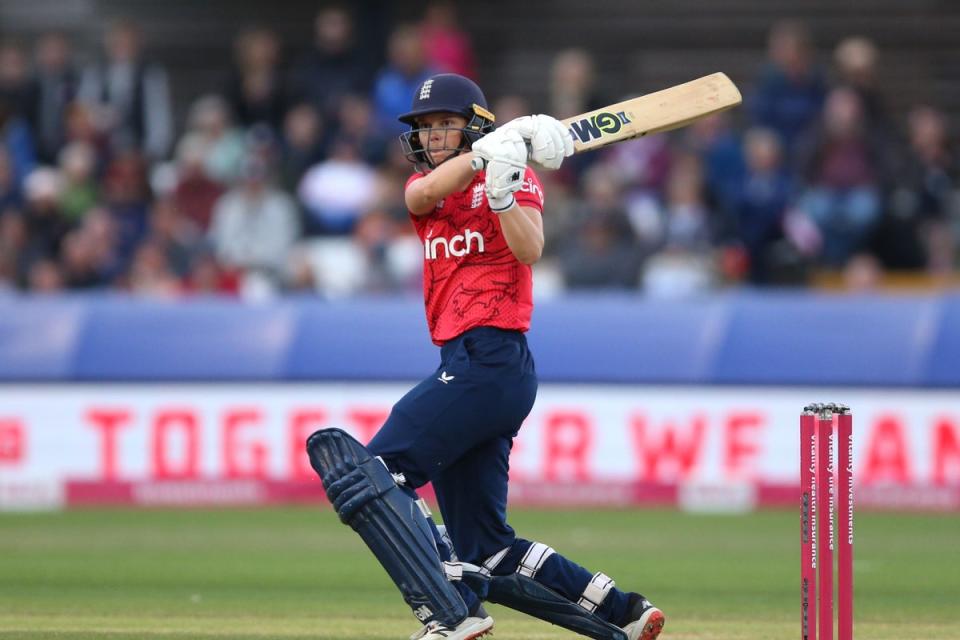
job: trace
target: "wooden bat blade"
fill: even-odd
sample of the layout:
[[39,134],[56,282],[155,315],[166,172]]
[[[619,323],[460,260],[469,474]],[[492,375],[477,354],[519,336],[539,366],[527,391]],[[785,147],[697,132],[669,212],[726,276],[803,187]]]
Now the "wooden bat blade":
[[592,150],[617,142],[682,127],[700,118],[732,108],[742,102],[741,94],[734,84],[724,73],[718,72],[692,81],[601,108],[561,121],[569,127],[574,140],[576,153]]

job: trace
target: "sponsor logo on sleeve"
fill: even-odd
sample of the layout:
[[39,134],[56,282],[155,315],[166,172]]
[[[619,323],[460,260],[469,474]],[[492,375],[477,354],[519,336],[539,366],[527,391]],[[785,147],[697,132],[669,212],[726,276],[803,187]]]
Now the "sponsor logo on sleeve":
[[536,195],[540,201],[541,205],[544,203],[544,197],[541,188],[536,184],[532,178],[527,178],[521,183],[519,191]]

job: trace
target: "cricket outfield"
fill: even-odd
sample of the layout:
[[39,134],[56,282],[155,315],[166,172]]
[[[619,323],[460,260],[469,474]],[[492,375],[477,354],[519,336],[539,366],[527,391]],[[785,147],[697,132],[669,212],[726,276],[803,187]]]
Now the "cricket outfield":
[[[102,510],[0,515],[0,639],[120,640],[205,639],[401,640],[419,626],[362,542],[325,507],[228,510]],[[783,639],[799,637],[799,519],[795,511],[767,511],[744,516],[691,515],[672,511],[522,511],[512,513],[512,523],[525,537],[543,540],[592,569],[612,574],[620,586],[645,592],[668,615],[663,639]],[[857,638],[960,639],[960,518],[955,516],[857,513],[854,571]],[[569,632],[491,605],[497,640],[549,640],[576,637]]]

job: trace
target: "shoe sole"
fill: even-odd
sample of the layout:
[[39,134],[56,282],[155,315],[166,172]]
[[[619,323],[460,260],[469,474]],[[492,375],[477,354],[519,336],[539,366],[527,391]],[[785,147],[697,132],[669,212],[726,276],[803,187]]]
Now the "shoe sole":
[[463,638],[463,640],[476,640],[493,633],[493,621],[488,616],[487,620],[490,620],[491,624],[488,626],[474,633],[468,635]]
[[651,608],[638,619],[623,628],[629,640],[656,640],[662,631],[665,623],[665,618],[662,612],[656,608]]
[[644,624],[643,629],[637,640],[656,640],[662,631],[665,623],[665,617],[661,611],[655,610],[650,616]]
[[493,625],[487,628],[476,633],[472,635],[467,636],[464,640],[475,640],[484,636],[492,635],[493,630]]

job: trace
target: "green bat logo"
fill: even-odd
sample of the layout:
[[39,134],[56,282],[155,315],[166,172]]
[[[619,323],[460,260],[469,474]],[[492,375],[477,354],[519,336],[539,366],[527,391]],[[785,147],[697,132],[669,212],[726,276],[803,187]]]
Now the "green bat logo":
[[623,126],[631,121],[624,111],[615,113],[607,112],[600,112],[590,117],[571,123],[570,128],[573,137],[584,143],[594,139],[598,139],[604,135],[617,133]]

